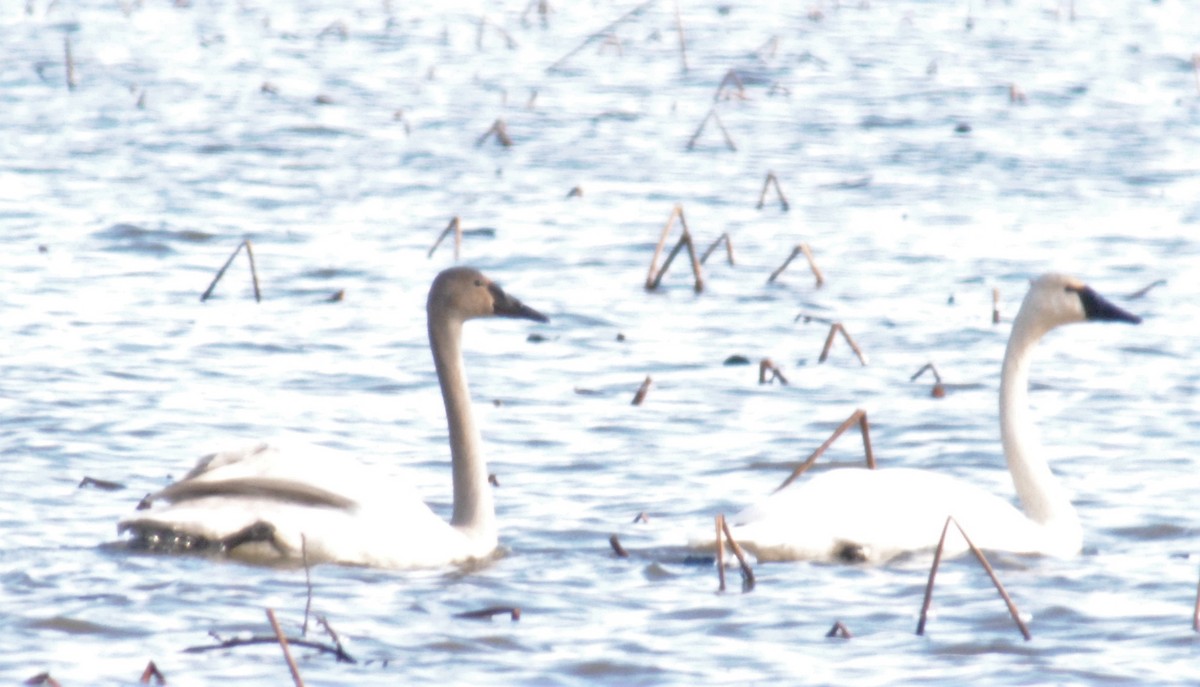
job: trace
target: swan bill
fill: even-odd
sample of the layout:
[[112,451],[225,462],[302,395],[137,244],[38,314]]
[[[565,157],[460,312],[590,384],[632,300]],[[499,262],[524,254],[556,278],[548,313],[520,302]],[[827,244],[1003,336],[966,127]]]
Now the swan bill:
[[1086,318],[1091,321],[1120,321],[1138,324],[1142,321],[1141,317],[1128,312],[1101,296],[1090,287],[1084,286],[1072,290],[1077,293],[1082,303]]
[[503,317],[527,319],[539,322],[548,322],[549,318],[536,310],[524,304],[518,299],[508,294],[497,284],[490,282],[488,288],[494,302],[494,315]]

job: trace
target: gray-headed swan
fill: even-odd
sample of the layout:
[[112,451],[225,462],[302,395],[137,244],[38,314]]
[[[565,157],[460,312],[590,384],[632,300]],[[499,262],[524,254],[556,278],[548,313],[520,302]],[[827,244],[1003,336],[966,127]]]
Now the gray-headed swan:
[[498,545],[494,505],[478,429],[474,423],[461,350],[462,325],[469,319],[496,316],[544,321],[548,318],[510,296],[477,270],[458,266],[441,272],[434,280],[427,301],[428,334],[447,417],[453,479],[453,513],[449,524],[434,514],[408,485],[366,468],[352,458],[308,447],[293,452],[277,445],[262,444],[243,450],[218,453],[203,458],[183,479],[146,498],[136,514],[120,521],[118,530],[132,532],[132,547],[172,551],[203,549],[223,552],[238,558],[261,562],[300,560],[395,568],[432,567],[487,557]]

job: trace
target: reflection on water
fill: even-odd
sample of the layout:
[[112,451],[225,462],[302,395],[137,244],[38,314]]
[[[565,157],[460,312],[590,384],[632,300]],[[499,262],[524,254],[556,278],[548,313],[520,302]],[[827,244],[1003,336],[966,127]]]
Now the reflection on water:
[[[172,684],[287,680],[277,646],[185,653],[183,649],[269,632],[263,608],[273,608],[287,633],[299,636],[310,594],[303,570],[254,568],[197,557],[142,556],[112,546],[116,519],[211,449],[284,434],[336,448],[411,481],[441,515],[450,507],[443,416],[425,340],[423,306],[430,278],[453,260],[450,243],[426,253],[453,216],[467,230],[461,254],[553,318],[536,342],[525,331],[470,329],[466,344],[507,554],[477,570],[404,573],[323,566],[311,570],[311,613],[325,616],[357,664],[294,648],[309,683],[624,684],[754,683],[1190,682],[1197,409],[1194,338],[1199,94],[1192,59],[1197,11],[1185,2],[1054,5],[680,6],[662,3],[616,7],[458,4],[434,12],[384,3],[29,3],[0,10],[0,219],[4,226],[0,425],[5,467],[0,485],[0,590],[8,639],[0,670],[12,682],[47,671],[63,684],[131,683],[152,659]],[[1076,273],[1146,320],[1140,328],[1068,328],[1048,338],[1035,362],[1033,401],[1054,466],[1082,512],[1086,553],[1073,561],[1002,556],[997,566],[1035,638],[1022,642],[984,573],[964,559],[942,567],[926,638],[913,635],[930,560],[919,556],[881,568],[804,564],[760,565],[754,592],[716,594],[716,571],[677,555],[687,536],[766,493],[856,407],[867,408],[880,463],[934,468],[1011,495],[998,444],[995,396],[1007,328],[1029,277],[1051,268]],[[642,289],[655,240],[678,202],[699,248],[728,232],[735,265],[713,254],[698,295],[680,258],[653,294]],[[255,305],[244,256],[236,259],[208,303],[198,298],[238,242],[252,239],[265,301]],[[818,363],[828,326],[800,313],[842,322],[871,361],[864,368],[841,341]],[[828,280],[820,289],[799,261],[769,285],[766,278],[804,241]],[[933,361],[949,389],[941,400],[911,374]],[[775,174],[790,205],[756,204],[768,171]],[[790,383],[758,385],[754,363],[769,356]],[[520,607],[520,621],[456,617],[488,607]],[[857,440],[845,436],[828,453],[834,464],[859,460]],[[85,476],[126,485],[119,491],[77,487]],[[481,139],[499,118],[513,143]],[[654,380],[641,406],[629,402],[647,374]],[[618,559],[607,543],[615,532],[633,555]],[[67,89],[64,42],[70,42],[75,89]],[[854,637],[824,637],[839,620]],[[1003,323],[991,324],[993,286]],[[328,638],[310,617],[309,638]]]

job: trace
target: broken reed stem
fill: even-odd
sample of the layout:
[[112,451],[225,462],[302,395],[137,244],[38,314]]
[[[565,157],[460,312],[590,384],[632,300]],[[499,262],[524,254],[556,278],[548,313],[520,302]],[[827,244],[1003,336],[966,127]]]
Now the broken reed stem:
[[726,86],[731,84],[737,88],[737,97],[740,99],[745,99],[745,89],[742,81],[734,69],[730,69],[725,75],[719,85],[717,90],[714,95],[714,102],[720,101],[726,90]]
[[858,358],[862,366],[867,366],[867,361],[865,355],[856,343],[848,333],[842,323],[836,321],[831,327],[818,361],[820,364],[826,361],[835,338],[836,334],[841,333],[843,337],[852,349]]
[[730,150],[736,152],[737,148],[727,130],[722,123],[714,105],[702,121],[686,146],[688,151],[694,149],[697,140],[703,131],[709,119],[713,119],[723,134],[725,143]]
[[166,681],[165,677],[158,668],[153,660],[149,661],[140,678],[139,682],[142,684],[150,684],[152,679],[158,685],[165,685]]
[[815,262],[815,259],[810,247],[805,243],[800,243],[795,246],[792,251],[782,265],[773,272],[768,279],[768,283],[773,283],[798,255],[804,255],[815,278],[817,288],[821,287],[825,281],[823,274]]
[[851,415],[837,427],[827,440],[823,443],[776,488],[773,493],[783,490],[814,464],[817,459],[833,444],[835,440],[857,422],[862,436],[866,461],[868,469],[876,469],[876,464],[870,439],[869,423],[866,411],[862,409],[856,409]]
[[615,27],[642,12],[657,0],[646,0],[597,31],[589,35],[576,47],[547,67],[546,72],[551,73],[558,70],[562,64],[581,51],[594,40],[608,36]]
[[1195,81],[1198,95],[1200,92],[1200,53],[1197,53],[1192,56],[1192,62]]
[[478,50],[482,50],[482,46],[485,28],[489,26],[493,28],[505,39],[507,48],[511,50],[517,46],[516,42],[508,32],[502,27],[492,22],[486,17],[481,17],[478,24],[477,38],[476,45]]
[[296,687],[304,687],[304,683],[301,677],[296,664],[290,652],[288,645],[288,641],[277,620],[272,609],[268,608],[265,611],[283,653]]
[[1197,589],[1197,593],[1193,617],[1193,630],[1200,633],[1200,582],[1198,582]]
[[1168,282],[1164,279],[1159,279],[1132,293],[1127,297],[1130,299],[1139,299],[1145,297],[1149,292],[1149,291],[1158,286],[1164,285]]
[[[687,248],[691,262],[694,279],[694,291],[700,293],[703,289],[703,280],[701,268],[701,262],[697,257],[694,245],[681,205],[675,205],[661,234],[652,257],[645,288],[650,291],[657,288],[666,272],[676,256],[683,247]],[[674,247],[660,269],[657,264],[668,235],[676,217],[678,217],[681,225],[681,235],[679,241]]]
[[630,405],[640,406],[643,402],[647,394],[652,381],[651,377],[647,376],[638,389]]
[[505,122],[498,118],[486,132],[478,138],[475,145],[479,148],[488,138],[494,134],[498,142],[505,147],[511,147],[512,141],[507,132]]
[[718,572],[719,582],[719,587],[718,592],[725,592],[727,588],[724,561],[724,556],[725,550],[723,538],[723,524],[724,518],[723,514],[718,514],[715,518],[716,540],[716,564]]
[[473,619],[485,619],[490,620],[494,615],[509,614],[512,622],[516,622],[520,620],[521,614],[521,609],[516,607],[494,606],[474,611],[469,611],[455,614],[454,618]]
[[73,91],[77,87],[77,83],[71,45],[70,36],[64,36],[64,55],[66,78],[66,84],[69,90]]
[[768,171],[756,208],[761,209],[764,207],[766,195],[769,188],[773,185],[775,189],[783,211],[788,211],[790,207],[788,202],[780,186],[777,178],[773,171]]
[[841,638],[848,639],[854,637],[848,629],[841,621],[836,621],[825,636],[828,638]]
[[935,554],[926,588],[916,633],[923,636],[926,623],[928,611],[931,605],[934,580],[944,551],[946,535],[952,522],[963,537],[970,549],[993,583],[999,594],[1004,601],[1012,618],[1026,641],[1030,640],[1032,636],[1027,627],[1020,617],[1019,611],[997,576],[994,570],[983,553],[971,540],[965,531],[953,516],[948,516],[944,525]]
[[[760,361],[759,372],[759,385],[774,382],[777,378],[782,385],[788,385],[788,380],[774,363],[768,358],[764,358]],[[767,373],[770,370],[771,376],[768,380]]]
[[304,533],[301,533],[301,544],[302,562],[304,567],[306,587],[306,602],[302,627],[301,635],[306,636],[312,601],[312,586],[310,572],[310,567],[307,555],[306,537]]
[[755,577],[752,569],[746,560],[745,554],[741,547],[733,536],[731,532],[724,514],[718,516],[720,526],[724,533],[726,539],[739,563],[741,569],[743,580],[743,593],[753,590],[756,583]]
[[682,24],[678,0],[674,4],[674,12],[679,42],[679,47],[683,71],[685,74],[689,72],[684,31]]
[[455,215],[444,230],[440,233],[438,237],[427,253],[427,258],[431,258],[435,251],[449,233],[454,231],[454,258],[457,263],[459,258],[462,240],[462,232],[460,218]]
[[245,248],[248,257],[256,302],[261,302],[261,292],[258,279],[255,260],[253,254],[251,243],[249,239],[244,239],[235,249],[224,264],[218,271],[208,287],[200,298],[201,302],[205,302],[211,295],[217,284],[240,251]]
[[735,265],[732,244],[728,232],[722,234],[704,251],[699,260],[700,264],[704,264],[708,258],[722,242],[726,245],[727,261],[729,265]]
[[617,535],[611,535],[609,540],[610,546],[618,557],[623,558],[628,558],[629,554],[621,544]]
[[930,371],[935,380],[935,383],[930,394],[936,398],[942,398],[945,394],[945,388],[942,382],[940,375],[934,366],[932,362],[930,362],[921,367],[910,379],[910,382],[914,381],[920,377],[926,370]]
[[992,320],[993,324],[999,324],[1001,320],[999,307],[1000,295],[1000,290],[995,286],[992,291],[993,310],[992,311]]

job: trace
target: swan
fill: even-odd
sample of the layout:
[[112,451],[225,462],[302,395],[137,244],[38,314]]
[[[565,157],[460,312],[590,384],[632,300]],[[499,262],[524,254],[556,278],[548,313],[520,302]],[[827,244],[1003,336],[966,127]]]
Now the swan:
[[[730,518],[734,538],[761,560],[808,560],[884,562],[903,553],[934,549],[947,517],[952,515],[978,547],[989,550],[1071,557],[1082,548],[1082,528],[1072,503],[1039,452],[1027,400],[1031,352],[1042,336],[1059,325],[1089,320],[1140,323],[1140,318],[1119,308],[1082,283],[1066,275],[1050,273],[1033,280],[1014,321],[1003,361],[999,400],[1002,447],[1022,509],[980,487],[938,472],[906,468],[847,468],[831,470],[777,492]],[[967,545],[960,536],[946,537],[947,553],[964,551]]]
[[489,557],[498,546],[496,519],[488,473],[481,452],[481,438],[473,418],[461,349],[462,325],[469,319],[492,316],[548,321],[546,316],[527,306],[473,268],[457,267],[442,271],[433,281],[427,300],[428,335],[447,417],[453,479],[453,511],[449,524],[436,515],[406,483],[393,481],[346,457],[312,447],[265,444],[207,455],[182,479],[143,499],[136,514],[118,521],[118,533],[131,532],[130,548],[171,552],[196,551],[217,552],[254,563],[325,562],[386,568],[434,567]]

